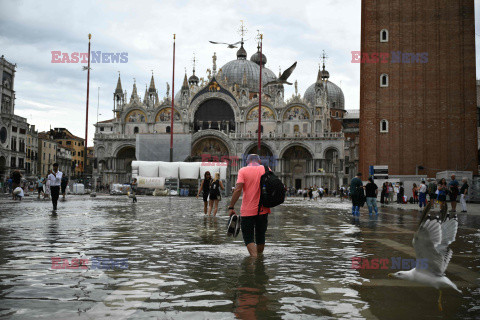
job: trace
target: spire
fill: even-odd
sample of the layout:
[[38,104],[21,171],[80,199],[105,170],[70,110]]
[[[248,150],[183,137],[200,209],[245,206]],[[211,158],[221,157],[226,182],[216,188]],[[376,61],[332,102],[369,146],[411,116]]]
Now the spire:
[[137,92],[136,81],[134,77],[134,81],[133,88],[131,96],[131,100],[138,100],[138,96]]
[[153,70],[152,69],[152,74],[150,84],[148,91],[154,93],[156,92],[154,80]]
[[122,94],[123,92],[121,82],[120,75],[120,71],[118,71],[119,74],[116,88],[115,93],[117,93]]
[[185,74],[182,87],[181,89],[184,90],[189,90],[188,82],[187,79],[187,75],[185,71]]
[[148,99],[148,95],[147,84],[145,84],[145,88],[144,101],[146,103]]
[[325,70],[325,61],[328,57],[325,52],[323,49],[323,52],[322,56],[323,64],[321,74],[321,78],[322,80],[327,81],[329,77],[329,72]]
[[188,80],[188,83],[191,85],[198,85],[199,79],[195,74],[195,68],[196,62],[195,55],[194,53],[193,60],[193,73]]
[[244,25],[243,20],[241,20],[241,27],[239,28],[239,32],[241,36],[241,46],[239,50],[237,52],[237,59],[240,60],[246,60],[247,54],[247,53],[243,46],[244,44],[244,37],[247,31],[247,30]]

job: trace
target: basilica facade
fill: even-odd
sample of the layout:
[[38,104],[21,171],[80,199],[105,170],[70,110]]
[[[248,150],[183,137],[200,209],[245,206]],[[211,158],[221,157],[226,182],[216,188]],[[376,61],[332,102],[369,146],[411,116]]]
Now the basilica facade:
[[[303,95],[299,94],[295,83],[295,94],[285,99],[283,85],[270,85],[262,88],[261,107],[261,146],[260,155],[269,157],[272,168],[288,187],[303,188],[316,185],[334,188],[347,183],[354,171],[355,163],[345,157],[348,152],[342,124],[345,113],[345,104],[343,92],[338,86],[329,80],[330,74],[324,67],[319,68],[317,77]],[[262,85],[277,79],[276,74],[266,67],[267,57],[263,54],[261,60],[259,50],[248,59],[243,42],[234,59],[217,70],[215,53],[213,57],[212,69],[208,69],[205,78],[195,76],[195,67],[190,78],[185,74],[181,88],[175,95],[174,133],[191,135],[190,154],[186,156],[185,161],[202,161],[207,154],[214,159],[244,158],[246,154],[257,153],[257,137],[258,133],[260,64],[262,64]],[[113,95],[114,119],[97,123],[94,144],[98,167],[96,172],[103,184],[128,182],[131,176],[131,162],[136,159],[136,134],[170,134],[171,110],[171,99],[168,87],[166,96],[160,98],[152,74],[150,85],[145,92],[142,100],[134,83],[130,98],[122,87],[120,75]],[[233,161],[229,165],[227,183],[235,186],[236,175],[243,163]]]

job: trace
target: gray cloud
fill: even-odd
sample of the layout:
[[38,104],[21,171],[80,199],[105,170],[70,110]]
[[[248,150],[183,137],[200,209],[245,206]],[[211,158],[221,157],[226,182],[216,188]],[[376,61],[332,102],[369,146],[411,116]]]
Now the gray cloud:
[[[100,86],[100,121],[112,117],[112,99],[119,71],[121,72],[123,88],[131,94],[134,77],[141,97],[153,71],[160,95],[165,95],[165,83],[172,81],[172,34],[177,33],[176,68],[176,91],[180,88],[185,70],[191,75],[193,51],[197,58],[197,75],[203,77],[207,68],[211,68],[213,51],[217,53],[219,67],[236,58],[236,50],[210,44],[208,40],[237,41],[240,20],[244,20],[248,29],[246,48],[249,56],[256,51],[255,36],[258,28],[264,35],[264,51],[268,60],[267,67],[277,74],[280,65],[283,70],[298,60],[298,66],[291,78],[298,81],[299,92],[303,93],[316,79],[321,52],[326,49],[328,55],[327,68],[331,76],[330,80],[341,86],[344,92],[347,109],[359,108],[360,65],[351,63],[351,51],[360,49],[361,0],[325,1],[312,0],[300,1],[273,0],[219,1],[210,0],[194,1],[156,0],[134,1],[30,1],[1,1],[0,46],[5,57],[18,65],[15,82],[17,95],[16,108],[18,114],[27,118],[43,130],[53,127],[68,127],[76,135],[84,136],[86,85],[86,72],[81,71],[82,64],[51,64],[51,50],[57,50],[70,53],[87,51],[87,33],[92,33],[92,49],[107,52],[128,52],[128,64],[92,64],[90,95],[90,126],[96,121],[97,90]],[[294,90],[293,86],[286,88],[286,97],[290,96]],[[476,15],[480,13],[476,4]]]

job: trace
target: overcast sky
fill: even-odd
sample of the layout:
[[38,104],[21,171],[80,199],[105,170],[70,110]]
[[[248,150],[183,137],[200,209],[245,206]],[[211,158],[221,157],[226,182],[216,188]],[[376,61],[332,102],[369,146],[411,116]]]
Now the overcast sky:
[[[236,49],[210,44],[208,40],[231,42],[239,41],[240,20],[244,20],[248,30],[245,48],[249,58],[256,50],[255,36],[258,28],[264,35],[263,49],[268,61],[266,66],[277,74],[280,66],[283,70],[298,60],[297,67],[290,79],[298,81],[299,92],[303,94],[309,85],[315,82],[322,49],[328,54],[327,69],[330,73],[330,80],[340,86],[344,92],[346,109],[359,109],[359,64],[351,64],[351,51],[360,50],[360,27],[361,11],[360,0],[330,0],[294,1],[288,0],[238,1],[188,0],[160,1],[12,1],[0,0],[0,52],[9,61],[18,64],[15,78],[16,102],[16,114],[25,117],[40,130],[46,130],[50,127],[66,127],[73,133],[83,137],[85,133],[86,72],[82,70],[83,63],[51,63],[52,57],[51,51],[72,52],[88,52],[88,33],[92,33],[92,51],[128,53],[128,62],[92,64],[90,87],[89,136],[92,137],[93,125],[97,119],[97,91],[100,86],[99,121],[112,118],[113,94],[120,70],[123,88],[130,96],[135,77],[141,99],[153,71],[160,98],[166,94],[166,82],[172,82],[172,34],[177,33],[175,91],[180,89],[186,67],[188,76],[191,76],[193,52],[197,60],[196,75],[206,78],[206,69],[212,67],[212,53],[217,53],[217,68],[236,58]],[[286,86],[285,97],[290,97],[295,88]],[[479,49],[480,31],[476,25],[477,50]],[[476,18],[480,12],[476,2]],[[477,69],[480,62],[477,54]]]

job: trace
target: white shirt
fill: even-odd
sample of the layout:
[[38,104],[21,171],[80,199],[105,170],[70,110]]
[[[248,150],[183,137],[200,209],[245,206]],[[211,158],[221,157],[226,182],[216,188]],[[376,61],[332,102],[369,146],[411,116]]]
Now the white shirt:
[[54,176],[54,174],[50,174],[48,175],[48,179],[50,182],[50,186],[60,186],[61,184],[61,180],[63,175],[62,172],[58,171]]
[[420,193],[426,193],[427,189],[427,186],[425,184],[421,184],[419,190]]

